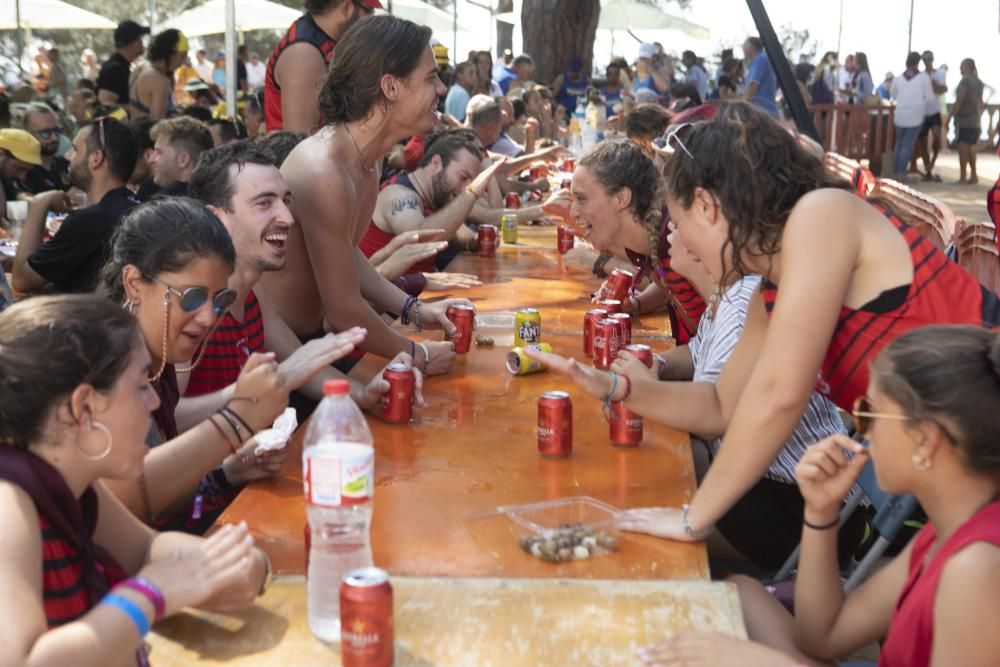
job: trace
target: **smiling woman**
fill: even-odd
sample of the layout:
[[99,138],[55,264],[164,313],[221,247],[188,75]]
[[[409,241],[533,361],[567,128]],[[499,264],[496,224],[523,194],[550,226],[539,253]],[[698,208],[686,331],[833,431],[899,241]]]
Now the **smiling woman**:
[[271,355],[253,355],[243,369],[233,397],[224,407],[179,437],[174,414],[179,398],[175,364],[188,362],[236,297],[227,283],[235,262],[234,247],[223,225],[207,208],[188,198],[160,199],[136,208],[123,221],[115,240],[112,256],[102,275],[104,293],[135,315],[152,363],[152,382],[162,402],[154,414],[155,427],[146,441],[154,448],[147,458],[145,475],[139,477],[139,483],[112,483],[112,489],[140,517],[200,533],[234,496],[240,459],[249,455],[239,447],[261,429],[267,427],[287,404],[287,392]]

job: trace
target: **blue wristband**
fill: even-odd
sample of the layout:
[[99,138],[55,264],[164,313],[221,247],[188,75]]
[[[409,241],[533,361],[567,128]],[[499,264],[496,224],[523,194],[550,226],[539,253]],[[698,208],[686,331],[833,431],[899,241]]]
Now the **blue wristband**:
[[150,629],[150,622],[145,614],[139,605],[127,597],[113,593],[109,593],[101,600],[100,604],[105,604],[116,608],[128,615],[134,624],[141,638],[145,637],[148,633]]

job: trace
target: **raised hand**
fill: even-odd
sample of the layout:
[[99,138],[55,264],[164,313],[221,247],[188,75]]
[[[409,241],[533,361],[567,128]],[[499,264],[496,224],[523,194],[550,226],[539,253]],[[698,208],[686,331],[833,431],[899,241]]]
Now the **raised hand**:
[[234,398],[228,403],[229,407],[241,417],[256,431],[268,428],[287,406],[289,390],[281,374],[273,353],[254,353],[246,362],[237,380],[234,392]]
[[[843,501],[850,491],[868,460],[867,449],[844,434],[834,434],[808,448],[796,467],[795,472],[800,491],[805,501],[807,517],[812,522],[826,523],[835,519]],[[854,457],[849,459],[846,452],[854,453]]]
[[364,340],[367,332],[364,328],[356,327],[337,334],[329,333],[322,337],[308,342],[299,348],[280,364],[278,370],[288,390],[296,390],[303,386],[319,371],[349,354]]
[[578,386],[589,394],[597,398],[603,399],[611,389],[612,383],[609,373],[578,363],[574,358],[566,358],[559,355],[528,348],[525,352],[528,357],[543,363],[555,372],[565,375],[574,381]]

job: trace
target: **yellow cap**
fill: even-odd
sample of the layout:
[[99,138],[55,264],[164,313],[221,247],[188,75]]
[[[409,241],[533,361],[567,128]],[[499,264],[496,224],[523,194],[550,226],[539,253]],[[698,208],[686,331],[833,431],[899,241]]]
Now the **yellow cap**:
[[40,144],[36,138],[26,131],[18,129],[1,129],[0,134],[0,148],[7,151],[20,161],[33,165],[42,166]]
[[189,45],[188,41],[186,37],[182,32],[178,32],[178,38],[175,50],[177,52],[186,54],[189,50]]
[[436,62],[440,66],[445,66],[449,64],[449,51],[447,47],[441,44],[437,44],[432,47]]

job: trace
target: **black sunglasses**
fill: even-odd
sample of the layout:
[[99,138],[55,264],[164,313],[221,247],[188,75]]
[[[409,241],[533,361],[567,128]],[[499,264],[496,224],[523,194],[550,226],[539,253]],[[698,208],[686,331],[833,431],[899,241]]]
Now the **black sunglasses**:
[[[150,278],[165,287],[169,293],[177,297],[181,308],[185,312],[193,312],[201,308],[208,300],[210,295],[208,288],[201,286],[190,287],[182,291],[160,279],[154,277]],[[218,292],[213,299],[212,310],[217,317],[225,313],[234,302],[237,295],[234,289],[227,288]]]
[[59,137],[63,134],[64,130],[61,126],[37,130],[32,131],[33,134],[44,140],[48,140]]

